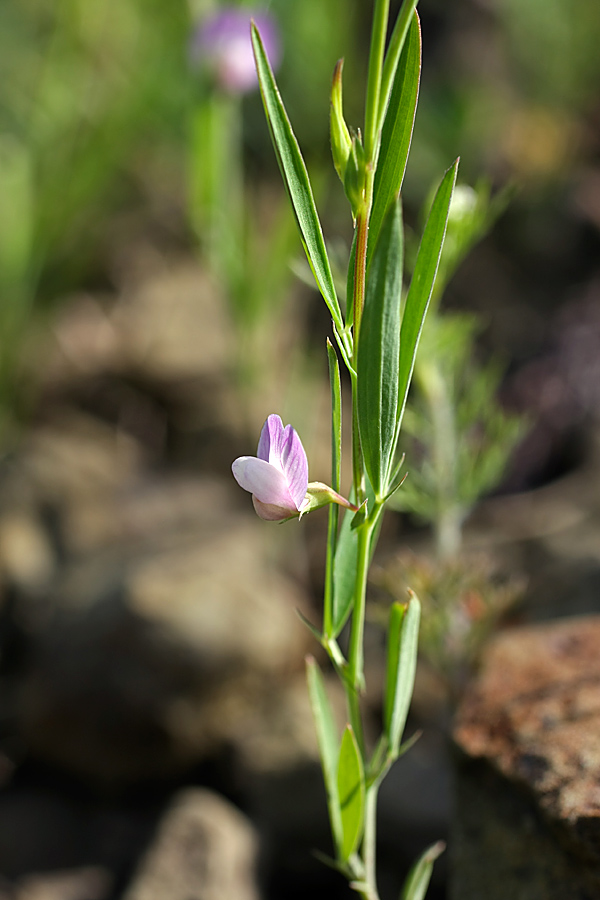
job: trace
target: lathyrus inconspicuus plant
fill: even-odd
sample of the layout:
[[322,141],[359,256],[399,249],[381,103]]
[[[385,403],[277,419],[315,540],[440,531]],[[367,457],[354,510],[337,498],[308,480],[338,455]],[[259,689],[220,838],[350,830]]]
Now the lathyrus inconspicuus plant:
[[[325,650],[346,692],[348,723],[341,736],[337,732],[322,673],[314,659],[307,659],[308,688],[316,724],[335,854],[329,862],[347,877],[352,888],[365,900],[379,900],[376,873],[376,809],[379,786],[391,765],[411,744],[402,740],[414,684],[421,605],[415,595],[390,607],[382,733],[374,748],[365,743],[361,706],[364,687],[364,633],[367,575],[378,537],[384,507],[403,481],[397,447],[418,345],[441,254],[458,161],[446,171],[431,206],[407,291],[403,290],[403,254],[404,234],[400,196],[411,140],[418,95],[421,61],[421,38],[415,0],[403,0],[386,49],[390,0],[375,0],[367,82],[364,130],[350,131],[343,117],[341,62],[335,70],[331,101],[331,140],[334,163],[349,201],[355,231],[348,267],[346,313],[342,313],[307,170],[281,98],[257,27],[251,31],[260,89],[277,157],[313,274],[330,313],[336,347],[327,341],[332,403],[332,452],[331,491],[338,495],[342,472],[340,356],[349,373],[352,393],[352,506],[339,522],[339,504],[330,501],[322,627],[308,626]],[[301,495],[307,476],[292,429],[286,431],[276,416],[268,418],[255,461],[244,458],[233,463],[236,477],[254,496],[260,513],[263,503],[294,515],[306,512]],[[402,900],[421,900],[426,892],[434,860],[443,848],[439,843],[424,852],[409,874],[402,891]],[[348,645],[338,639],[350,619]],[[266,445],[275,432],[278,449]],[[276,486],[275,494],[262,494],[263,488]]]

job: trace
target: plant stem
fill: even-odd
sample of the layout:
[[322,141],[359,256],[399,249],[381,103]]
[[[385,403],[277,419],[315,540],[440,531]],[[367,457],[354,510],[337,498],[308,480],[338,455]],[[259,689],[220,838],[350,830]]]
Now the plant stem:
[[367,577],[370,559],[370,539],[372,530],[369,521],[358,527],[357,563],[353,611],[348,660],[348,670],[349,682],[355,692],[359,692],[364,687],[364,621],[365,617]]
[[365,881],[372,888],[368,896],[370,900],[378,900],[377,884],[376,877],[376,822],[377,800],[379,785],[377,780],[366,792],[365,815],[365,828],[363,842],[363,858],[365,866]]
[[364,144],[367,163],[373,163],[375,159],[379,127],[379,110],[381,83],[390,0],[376,0],[373,21],[370,50],[365,113],[365,129]]

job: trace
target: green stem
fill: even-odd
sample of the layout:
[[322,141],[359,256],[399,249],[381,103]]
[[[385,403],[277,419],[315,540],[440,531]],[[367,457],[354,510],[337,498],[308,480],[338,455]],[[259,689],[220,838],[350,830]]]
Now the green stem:
[[[369,197],[367,192],[369,179],[369,171],[367,171],[367,184],[365,190],[365,205],[358,215],[356,222],[356,245],[354,275],[353,319],[354,325],[353,366],[356,372],[356,366],[360,324],[364,303],[366,288],[366,270],[368,239],[368,223],[370,212],[372,197],[372,186]],[[374,179],[370,178],[371,184]]]
[[[357,368],[360,326],[366,291],[368,237],[369,221],[373,200],[374,168],[367,162],[364,205],[357,217],[356,226],[356,238],[353,303],[353,345],[352,368],[356,374]],[[354,496],[359,507],[365,500],[364,469],[358,422],[358,409],[356,397],[356,376],[352,382],[352,452]]]
[[365,130],[364,143],[367,163],[374,163],[379,130],[379,110],[381,83],[390,0],[376,0],[373,22],[369,60],[365,115]]
[[356,693],[360,692],[364,686],[364,623],[365,617],[367,577],[370,560],[370,540],[372,528],[369,521],[358,527],[357,562],[354,601],[348,659],[348,681]]
[[379,782],[375,782],[366,792],[365,805],[365,827],[362,850],[365,869],[365,881],[370,886],[370,890],[367,894],[368,900],[378,900],[377,882],[376,875],[376,822],[377,800],[379,786]]
[[323,632],[327,637],[331,636],[333,629],[333,607],[334,585],[334,568],[337,540],[339,513],[339,508],[337,504],[331,504],[329,509],[326,560],[326,575],[324,597]]

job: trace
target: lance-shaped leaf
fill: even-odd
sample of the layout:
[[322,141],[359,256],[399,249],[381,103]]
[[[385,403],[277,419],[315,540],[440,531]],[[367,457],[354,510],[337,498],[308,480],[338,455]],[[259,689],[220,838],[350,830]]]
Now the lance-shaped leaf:
[[321,227],[306,167],[281,98],[258,31],[252,24],[252,39],[260,88],[264,106],[279,164],[297,219],[305,251],[319,289],[339,331],[343,331],[343,322]]
[[416,596],[412,595],[407,607],[395,602],[391,608],[388,635],[387,663],[384,714],[384,727],[392,758],[396,758],[399,754],[400,745],[413,693],[417,659],[420,616],[420,604]]
[[403,249],[403,228],[400,201],[396,200],[391,206],[386,217],[368,270],[364,309],[360,325],[357,366],[357,392],[359,429],[366,471],[377,497],[381,497],[385,492],[387,472],[394,449],[398,409],[398,397]]
[[334,562],[333,583],[332,626],[332,637],[337,637],[341,631],[349,616],[353,605],[358,547],[358,538],[357,531],[351,527],[354,514],[349,511],[345,511],[337,542]]
[[421,34],[418,16],[415,11],[396,71],[389,103],[383,124],[380,151],[375,174],[373,203],[369,224],[369,258],[376,243],[386,213],[392,202],[399,196],[404,178],[412,136],[418,97],[421,66]]
[[413,370],[420,337],[433,288],[441,254],[446,230],[449,209],[457,173],[459,160],[457,159],[445,174],[436,194],[423,233],[403,313],[400,338],[401,348],[398,393],[398,412],[396,441],[398,436]]
[[346,861],[356,849],[362,834],[364,823],[365,784],[363,763],[355,736],[351,726],[347,725],[343,735],[340,750],[337,776],[338,792],[341,814],[343,837],[341,852],[341,861]]
[[[345,510],[337,542],[334,566],[334,587],[332,621],[332,636],[337,637],[341,631],[353,607],[358,549],[358,530],[354,527],[356,515],[352,510]],[[378,539],[382,519],[380,515],[371,533],[370,548],[370,558],[372,558]],[[366,484],[367,508],[372,510],[375,498],[372,487],[368,478]]]
[[417,861],[413,866],[406,879],[401,896],[400,900],[424,900],[432,873],[434,861],[441,855],[445,848],[444,843],[440,841],[428,848]]
[[325,687],[323,676],[314,658],[308,657],[306,662],[308,689],[317,735],[327,799],[330,822],[334,843],[339,853],[343,845],[343,832],[338,789],[338,762],[339,756],[338,743],[334,718]]
[[[334,348],[328,338],[327,347],[331,392],[332,418],[332,486],[335,491],[340,491],[341,469],[342,435],[341,408],[341,383],[338,359]],[[324,597],[324,606],[323,627],[326,637],[332,637],[333,621],[334,571],[338,532],[339,514],[339,508],[337,504],[331,504],[329,511],[327,545],[326,570],[326,579]]]

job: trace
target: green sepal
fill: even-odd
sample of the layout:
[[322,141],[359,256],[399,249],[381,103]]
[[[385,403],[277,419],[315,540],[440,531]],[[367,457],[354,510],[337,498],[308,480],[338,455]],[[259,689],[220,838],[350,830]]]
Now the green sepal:
[[347,861],[357,847],[361,837],[364,825],[365,783],[363,763],[357,741],[351,726],[347,725],[342,738],[339,756],[337,778],[338,793],[340,805],[343,836],[340,856],[343,861]]
[[420,616],[420,603],[413,593],[406,607],[399,603],[392,604],[389,621],[385,693],[384,700],[384,729],[388,742],[390,755],[394,760],[399,755],[401,741],[412,698],[416,670]]
[[331,504],[342,506],[355,512],[358,508],[329,486],[321,482],[310,482],[307,487],[307,490],[300,515],[301,518],[308,513]]

